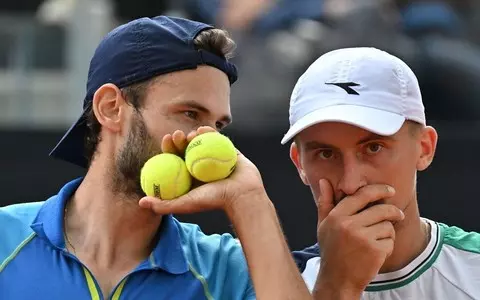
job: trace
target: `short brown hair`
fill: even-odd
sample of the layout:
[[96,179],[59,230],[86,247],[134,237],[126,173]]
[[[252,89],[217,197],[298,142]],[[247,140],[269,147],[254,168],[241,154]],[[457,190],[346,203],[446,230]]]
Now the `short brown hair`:
[[[195,49],[201,49],[210,52],[226,59],[232,58],[236,47],[235,43],[228,33],[224,30],[214,28],[201,31],[194,40]],[[88,166],[91,164],[98,145],[101,139],[100,134],[101,125],[96,118],[91,105],[86,112],[86,121],[87,131],[84,138],[84,155],[87,160]],[[147,90],[156,78],[150,78],[148,80],[131,85],[121,89],[123,95],[126,100],[135,110],[139,110],[142,108]]]
[[408,128],[409,134],[413,137],[417,137],[417,136],[425,127],[424,125],[415,121],[407,120],[406,121]]

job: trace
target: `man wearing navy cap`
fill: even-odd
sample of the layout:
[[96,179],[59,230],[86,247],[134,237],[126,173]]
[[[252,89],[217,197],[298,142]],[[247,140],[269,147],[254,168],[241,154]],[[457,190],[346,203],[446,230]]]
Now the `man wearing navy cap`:
[[[43,202],[14,205],[0,208],[0,299],[256,299],[308,299],[310,295],[290,254],[272,204],[265,192],[258,169],[240,153],[236,171],[228,179],[204,185],[173,201],[144,197],[139,184],[140,169],[148,158],[160,152],[182,153],[190,139],[203,132],[222,129],[231,122],[229,101],[230,87],[237,79],[236,68],[228,61],[235,44],[223,31],[198,22],[162,16],[135,20],[115,29],[106,36],[97,48],[90,65],[83,113],[51,153],[55,157],[88,169],[85,177],[67,183],[58,194]],[[172,217],[171,213],[192,213],[219,208],[227,214],[234,226],[242,246],[230,234],[205,236],[196,225],[181,223]]]

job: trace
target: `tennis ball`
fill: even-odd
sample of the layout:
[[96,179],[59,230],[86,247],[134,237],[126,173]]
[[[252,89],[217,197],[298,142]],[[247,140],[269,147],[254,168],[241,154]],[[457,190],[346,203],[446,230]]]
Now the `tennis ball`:
[[226,178],[232,173],[235,168],[237,161],[237,152],[235,147],[229,138],[217,132],[209,132],[197,136],[190,142],[185,151],[185,160],[187,168],[191,175],[200,181],[205,182],[210,182]]
[[146,195],[156,197],[164,200],[168,200],[176,198],[186,193],[190,190],[192,180],[190,175],[182,158],[172,154],[167,153],[163,153],[154,156],[145,163],[141,171],[141,186]]

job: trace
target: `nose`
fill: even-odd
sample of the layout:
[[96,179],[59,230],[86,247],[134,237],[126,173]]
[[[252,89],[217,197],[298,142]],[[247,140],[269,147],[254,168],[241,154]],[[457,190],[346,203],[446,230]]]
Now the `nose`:
[[204,122],[200,125],[203,126],[207,126],[212,128],[216,130],[217,132],[218,130],[217,125],[217,121],[213,120],[209,120]]
[[337,185],[337,189],[345,195],[351,195],[367,184],[363,163],[358,159],[356,155],[345,155],[343,158],[343,173]]

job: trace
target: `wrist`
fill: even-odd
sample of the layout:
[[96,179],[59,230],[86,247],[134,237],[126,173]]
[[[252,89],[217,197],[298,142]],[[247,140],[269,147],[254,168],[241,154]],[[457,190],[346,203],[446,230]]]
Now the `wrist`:
[[264,189],[252,191],[238,196],[231,199],[225,204],[224,210],[231,222],[235,224],[238,219],[243,218],[247,216],[251,217],[258,213],[263,214],[267,211],[275,211],[273,204]]
[[313,298],[318,299],[345,300],[360,299],[362,295],[363,291],[362,289],[354,288],[345,284],[344,282],[340,281],[337,282],[329,280],[324,276],[319,275],[315,284],[313,291],[313,295],[318,296]]

